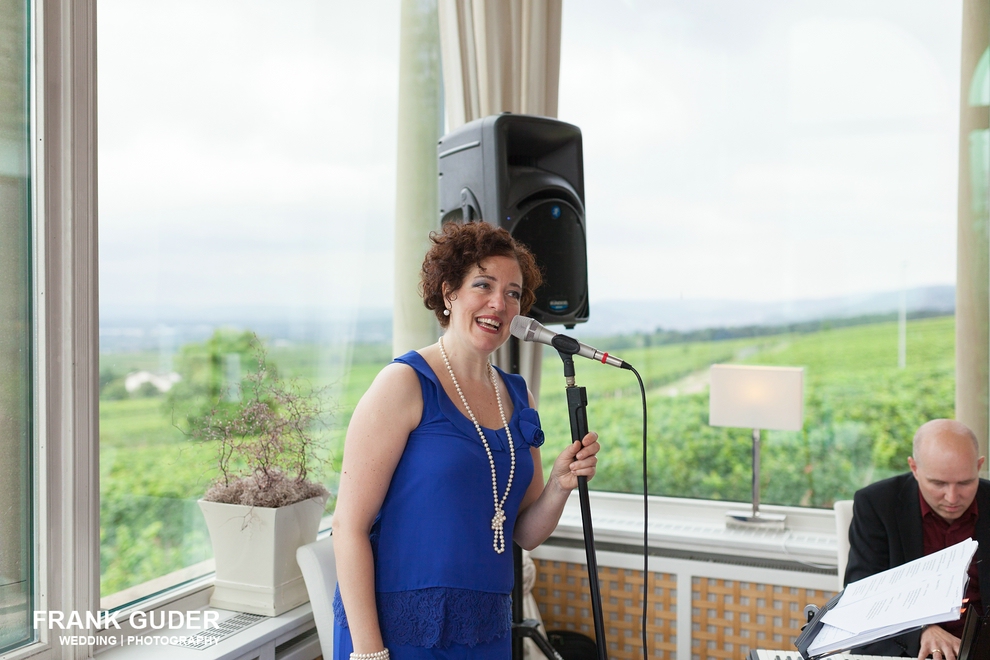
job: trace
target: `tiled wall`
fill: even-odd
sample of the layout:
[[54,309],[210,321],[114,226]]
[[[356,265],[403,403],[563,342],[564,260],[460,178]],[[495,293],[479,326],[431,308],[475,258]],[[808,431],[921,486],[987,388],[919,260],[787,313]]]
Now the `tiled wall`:
[[[690,588],[690,657],[694,660],[744,659],[751,648],[790,649],[804,621],[803,611],[806,604],[824,605],[835,593],[803,587],[701,576],[705,563],[699,561],[689,580]],[[537,578],[533,591],[547,630],[561,629],[578,631],[590,637],[595,636],[587,578],[587,569],[585,564],[536,558]],[[642,570],[599,565],[603,617],[609,658],[616,660],[641,658]],[[649,576],[650,605],[647,632],[651,658],[678,658],[678,575],[652,571]]]

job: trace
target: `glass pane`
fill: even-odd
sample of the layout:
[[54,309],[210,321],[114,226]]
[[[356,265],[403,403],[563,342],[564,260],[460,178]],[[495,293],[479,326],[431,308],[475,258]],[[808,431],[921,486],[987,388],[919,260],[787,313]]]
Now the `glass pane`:
[[[104,607],[111,608],[212,570],[212,549],[197,502],[217,473],[215,449],[189,436],[214,406],[231,406],[246,393],[241,380],[258,369],[251,338],[256,334],[280,377],[300,377],[315,388],[327,386],[336,411],[330,420],[331,445],[339,439],[358,396],[390,356],[391,306],[399,9],[397,0],[353,3],[296,0],[280,3],[241,0],[145,2],[101,0],[99,22],[101,391],[101,589]],[[334,453],[323,478],[332,482]]]
[[34,640],[30,614],[33,608],[32,507],[33,488],[31,454],[32,441],[31,412],[32,375],[31,366],[31,252],[29,98],[29,4],[21,0],[0,0],[0,41],[3,51],[0,61],[0,175],[0,279],[0,405],[0,594],[0,653]]
[[[917,0],[734,2],[730,0],[606,3],[569,1],[564,13],[559,117],[583,128],[588,217],[591,320],[573,332],[635,364],[649,387],[651,493],[674,496],[750,501],[750,430],[708,426],[708,367],[713,363],[747,363],[805,367],[805,423],[803,431],[763,433],[763,501],[824,507],[871,481],[905,470],[913,433],[924,420],[954,416],[954,335],[961,2],[935,3]],[[640,398],[632,376],[582,363],[577,379],[589,389],[589,424],[608,435],[595,488],[640,493]],[[566,438],[567,419],[553,400],[562,397],[559,358],[546,356],[540,410],[554,438]]]

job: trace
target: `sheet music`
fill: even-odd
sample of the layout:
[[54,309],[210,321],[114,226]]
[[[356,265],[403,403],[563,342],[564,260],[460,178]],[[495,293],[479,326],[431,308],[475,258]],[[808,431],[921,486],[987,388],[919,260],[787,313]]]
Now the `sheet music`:
[[853,583],[847,586],[840,602],[840,606],[879,594],[889,590],[902,588],[904,584],[923,580],[943,574],[955,573],[959,570],[967,572],[978,543],[970,538],[943,550]]
[[822,617],[822,628],[807,649],[811,655],[851,648],[919,626],[958,619],[968,579],[968,569],[978,545],[976,541],[968,539],[941,551],[848,585],[837,604]]

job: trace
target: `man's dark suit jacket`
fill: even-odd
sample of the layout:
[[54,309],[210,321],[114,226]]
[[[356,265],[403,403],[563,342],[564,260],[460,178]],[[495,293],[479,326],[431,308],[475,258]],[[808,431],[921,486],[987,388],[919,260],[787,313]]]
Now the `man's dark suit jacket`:
[[[923,533],[918,484],[911,472],[874,483],[856,492],[854,499],[853,517],[849,531],[850,551],[844,580],[847,584],[919,558],[923,556]],[[984,561],[990,554],[990,482],[981,478],[976,498],[979,514],[976,525],[975,539],[979,545],[976,553],[981,597],[985,608],[990,601],[990,562]],[[881,655],[917,657],[920,647],[920,630],[910,632],[856,649],[858,653]]]

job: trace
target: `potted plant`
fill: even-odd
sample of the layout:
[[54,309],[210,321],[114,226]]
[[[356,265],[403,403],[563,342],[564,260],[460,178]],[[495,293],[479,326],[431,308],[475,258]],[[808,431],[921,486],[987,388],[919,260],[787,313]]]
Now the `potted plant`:
[[214,406],[196,422],[191,435],[216,447],[219,475],[199,502],[206,521],[214,551],[216,567],[215,587],[210,603],[213,607],[274,617],[309,600],[296,558],[297,547],[314,541],[330,493],[322,484],[309,478],[311,466],[323,466],[324,458],[318,454],[324,447],[325,418],[329,411],[324,390],[307,389],[296,379],[284,380],[267,364],[265,353],[256,337],[252,341],[258,369],[229,385]]

